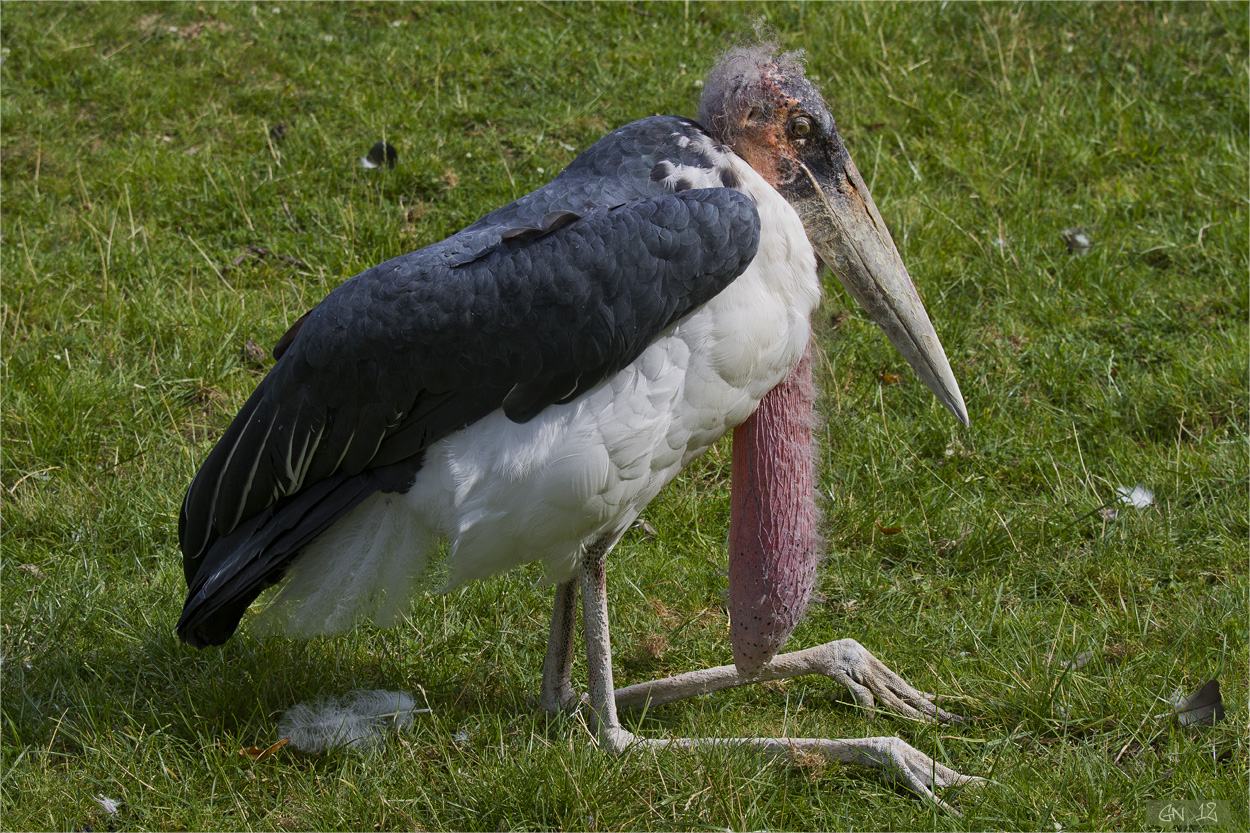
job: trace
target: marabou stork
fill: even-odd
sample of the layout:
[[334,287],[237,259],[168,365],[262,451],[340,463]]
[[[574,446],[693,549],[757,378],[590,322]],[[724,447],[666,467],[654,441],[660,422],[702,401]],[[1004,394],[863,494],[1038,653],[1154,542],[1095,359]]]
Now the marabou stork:
[[[763,45],[729,50],[705,81],[698,122],[673,116],[643,118],[604,136],[551,182],[441,242],[373,267],[340,285],[289,330],[274,347],[276,362],[206,459],[186,493],[179,524],[189,594],[176,630],[184,641],[200,647],[226,642],[263,589],[284,583],[258,622],[297,636],[337,632],[366,616],[391,624],[438,541],[448,540],[449,586],[538,560],[557,589],[542,685],[542,707],[555,710],[578,701],[570,685],[576,600],[581,589],[592,710],[600,741],[608,746],[743,743],[785,754],[805,748],[845,762],[885,767],[915,791],[935,800],[932,787],[971,781],[896,739],[638,739],[620,726],[617,705],[654,703],[780,677],[820,672],[847,686],[865,707],[879,698],[903,714],[928,720],[952,718],[851,639],[778,656],[811,595],[818,550],[812,466],[810,320],[820,294],[817,265],[824,262],[881,327],[937,398],[965,424],[967,412],[945,354],[884,223],[819,93],[805,76],[801,56]],[[729,582],[733,664],[614,691],[605,592],[605,558],[643,509],[681,469],[729,430],[734,430]]]

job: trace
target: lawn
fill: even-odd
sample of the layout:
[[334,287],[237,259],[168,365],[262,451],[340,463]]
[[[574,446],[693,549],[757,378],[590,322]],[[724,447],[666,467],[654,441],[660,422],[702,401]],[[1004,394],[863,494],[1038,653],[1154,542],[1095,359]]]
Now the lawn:
[[[0,629],[4,829],[1159,829],[1155,801],[1217,801],[1227,830],[1247,828],[1248,532],[1249,12],[1246,4],[369,4],[5,4],[0,11],[0,219],[3,571]],[[625,717],[648,737],[756,734],[831,737],[896,734],[950,766],[996,783],[944,795],[965,814],[958,819],[855,767],[790,765],[738,751],[609,755],[593,748],[584,713],[549,719],[534,710],[552,595],[530,569],[413,601],[406,626],[301,642],[242,632],[221,649],[195,651],[172,634],[185,589],[177,543],[177,507],[195,469],[272,361],[267,351],[291,322],[343,280],[371,265],[435,241],[547,181],[607,130],[651,113],[695,114],[702,74],[762,16],[786,47],[802,48],[941,335],[970,409],[971,427],[956,424],[828,274],[819,315],[821,404],[819,476],[827,548],[818,595],[789,645],[853,637],[970,722],[941,727],[863,713],[827,680],[810,678],[729,692]],[[618,686],[729,661],[725,589],[729,451],[726,440],[682,473],[608,561]],[[279,716],[294,703],[355,688],[407,689],[432,711],[374,753],[240,755],[276,742]],[[1178,726],[1171,700],[1213,678],[1221,681],[1226,717],[1212,726]],[[364,169],[358,160],[380,139],[398,149],[396,168]],[[1154,497],[1140,509],[1119,496],[1138,483]]]

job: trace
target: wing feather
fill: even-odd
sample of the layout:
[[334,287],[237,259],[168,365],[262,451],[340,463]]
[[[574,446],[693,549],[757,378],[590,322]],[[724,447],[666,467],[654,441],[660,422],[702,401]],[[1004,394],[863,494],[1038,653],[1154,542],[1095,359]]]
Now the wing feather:
[[[721,291],[748,266],[758,247],[759,219],[751,200],[732,189],[706,189],[667,194],[648,177],[652,162],[640,161],[636,174],[609,185],[597,206],[585,186],[603,149],[591,148],[562,179],[445,241],[372,268],[341,285],[283,336],[278,360],[202,465],[187,493],[180,518],[180,536],[190,593],[178,631],[191,642],[204,643],[232,632],[248,602],[280,576],[299,549],[372,491],[407,489],[428,445],[502,407],[511,419],[524,422],[554,403],[572,401],[631,363],[659,334]],[[625,141],[631,135],[620,131],[604,140]],[[506,236],[515,228],[535,228],[536,232]],[[652,134],[668,127],[642,121]]]

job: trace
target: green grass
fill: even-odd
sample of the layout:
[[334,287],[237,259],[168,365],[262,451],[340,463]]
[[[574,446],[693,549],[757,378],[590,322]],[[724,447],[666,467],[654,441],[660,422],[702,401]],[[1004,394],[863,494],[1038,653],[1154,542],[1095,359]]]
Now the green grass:
[[[1230,801],[1233,830],[1247,827],[1247,708],[1248,44],[1247,5],[872,5],[74,5],[5,3],[0,13],[0,113],[3,439],[2,812],[4,829],[694,829],[1154,829],[1146,802],[1168,798]],[[882,716],[871,723],[826,681],[805,679],[656,709],[638,722],[647,735],[900,736],[958,769],[998,783],[949,797],[967,816],[957,820],[853,767],[795,768],[738,752],[610,756],[591,749],[583,718],[534,715],[551,595],[528,570],[413,603],[409,627],[299,643],[242,633],[221,650],[193,651],[171,633],[184,594],[175,513],[194,469],[267,367],[242,357],[247,338],[267,347],[331,287],[369,265],[436,240],[546,181],[606,130],[647,114],[695,112],[701,74],[761,16],[808,58],[940,331],[968,401],[972,428],[957,427],[830,278],[821,312],[823,414],[820,468],[828,547],[820,594],[790,645],[854,636],[918,686],[944,693],[971,724],[936,728]],[[630,533],[609,562],[618,685],[728,661],[723,582],[729,449],[723,443],[684,473],[646,513],[657,534]],[[288,754],[253,764],[238,749],[275,742],[278,715],[295,702],[356,687],[421,688],[433,712],[375,756]],[[1228,718],[1214,727],[1179,729],[1165,699],[1213,676],[1222,682]],[[382,137],[400,150],[395,171],[364,171],[354,162]],[[1155,506],[1140,511],[1118,505],[1115,488],[1140,482],[1155,491]],[[1095,244],[1084,257],[1068,253],[1060,232],[1083,226]],[[91,796],[120,800],[121,816],[106,819]],[[1078,672],[1058,666],[1084,650],[1096,658]],[[300,260],[245,256],[252,246]]]

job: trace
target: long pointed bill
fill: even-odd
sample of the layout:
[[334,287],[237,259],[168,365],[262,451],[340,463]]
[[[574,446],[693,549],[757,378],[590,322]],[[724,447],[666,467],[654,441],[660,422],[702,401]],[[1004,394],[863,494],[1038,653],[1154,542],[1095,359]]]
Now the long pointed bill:
[[796,206],[819,256],[835,273],[844,287],[885,332],[890,340],[937,398],[964,424],[968,424],[967,410],[959,388],[938,337],[891,237],[860,174],[848,154],[845,158],[845,179],[836,185],[822,185],[804,165],[804,170],[820,197]]

